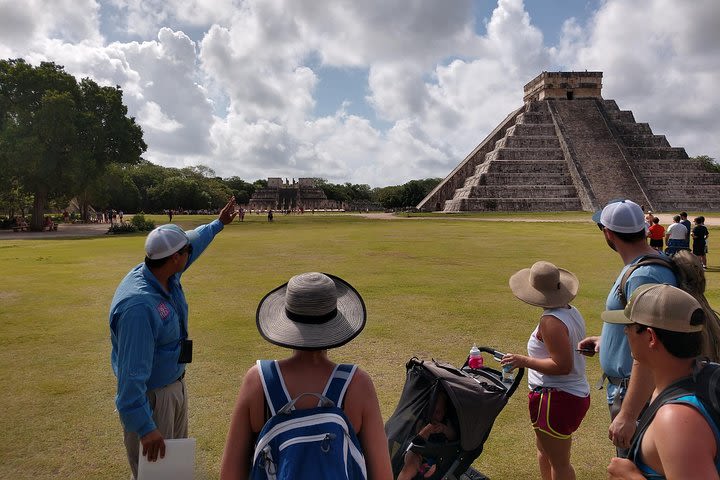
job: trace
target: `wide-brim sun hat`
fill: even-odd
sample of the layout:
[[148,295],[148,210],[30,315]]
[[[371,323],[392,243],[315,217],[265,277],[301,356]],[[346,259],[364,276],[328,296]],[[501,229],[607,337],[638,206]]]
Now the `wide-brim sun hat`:
[[526,303],[545,308],[558,308],[566,305],[576,297],[580,283],[574,274],[547,261],[538,261],[529,268],[522,269],[511,276],[509,282],[509,286],[516,297]]
[[344,345],[357,336],[364,328],[367,315],[364,301],[358,292],[349,283],[333,275],[316,272],[308,272],[293,277],[286,283],[269,292],[260,302],[256,315],[256,323],[259,333],[269,342],[279,346],[301,350],[320,350],[334,348]]

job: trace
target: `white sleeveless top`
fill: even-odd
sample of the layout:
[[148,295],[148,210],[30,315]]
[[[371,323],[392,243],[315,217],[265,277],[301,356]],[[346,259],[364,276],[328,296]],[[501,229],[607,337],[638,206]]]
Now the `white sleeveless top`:
[[[584,356],[576,352],[577,345],[586,335],[585,322],[579,311],[571,305],[570,308],[556,308],[544,310],[543,316],[548,315],[556,317],[565,324],[568,330],[570,346],[573,352],[573,367],[570,373],[566,375],[547,375],[528,368],[528,381],[530,389],[538,387],[555,388],[577,396],[584,397],[589,395],[589,385],[585,373],[586,361]],[[530,357],[542,359],[551,357],[544,343],[537,339],[539,324],[532,333],[527,345],[528,353]]]

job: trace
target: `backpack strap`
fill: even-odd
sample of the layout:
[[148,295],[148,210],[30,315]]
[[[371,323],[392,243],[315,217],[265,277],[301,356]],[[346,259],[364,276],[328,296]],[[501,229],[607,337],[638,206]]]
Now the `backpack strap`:
[[623,307],[624,308],[627,304],[628,299],[626,293],[626,286],[629,279],[636,269],[645,265],[660,265],[672,270],[677,279],[678,274],[677,267],[671,259],[657,255],[644,255],[635,263],[629,266],[624,273],[618,286],[617,289],[618,296]]
[[628,453],[628,459],[632,460],[637,464],[636,459],[639,454],[641,442],[645,432],[652,422],[659,409],[664,405],[683,396],[696,393],[694,388],[695,382],[691,376],[682,379],[672,384],[663,390],[650,404],[639,419],[637,428],[632,440]]
[[276,360],[257,360],[257,365],[264,391],[267,405],[270,409],[271,415],[274,416],[280,409],[291,401],[290,397],[283,378],[278,364]]
[[332,401],[337,407],[342,408],[344,397],[350,383],[357,368],[357,366],[352,364],[337,364],[326,385],[322,395]]

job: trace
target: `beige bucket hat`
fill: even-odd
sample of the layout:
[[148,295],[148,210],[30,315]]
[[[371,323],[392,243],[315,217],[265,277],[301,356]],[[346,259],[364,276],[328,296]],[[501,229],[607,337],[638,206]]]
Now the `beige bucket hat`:
[[523,269],[512,275],[509,281],[509,285],[514,295],[519,299],[529,304],[545,308],[557,308],[568,304],[577,295],[579,284],[577,277],[572,273],[546,261],[538,261],[529,268]]

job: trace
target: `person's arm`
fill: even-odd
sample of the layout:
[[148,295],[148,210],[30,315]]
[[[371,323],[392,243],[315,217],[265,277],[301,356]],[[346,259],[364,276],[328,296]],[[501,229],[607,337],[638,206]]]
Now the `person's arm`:
[[577,348],[583,350],[592,350],[597,353],[600,349],[601,337],[599,336],[590,336],[585,338],[578,343]]
[[668,480],[683,479],[703,479],[710,480],[719,478],[714,462],[714,458],[717,452],[716,440],[710,426],[699,411],[690,405],[680,404],[667,404],[659,409],[651,425],[653,432],[653,437],[659,440],[654,442],[664,475]]
[[193,231],[197,233],[197,237],[192,242],[192,251],[188,258],[184,271],[186,271],[205,250],[210,244],[218,233],[224,229],[224,226],[232,222],[237,213],[235,210],[236,201],[234,196],[229,199],[227,204],[222,208],[217,219],[207,224],[201,225]]
[[237,479],[248,479],[252,463],[254,435],[262,429],[264,418],[264,395],[261,381],[257,366],[253,366],[246,374],[239,391],[232,415],[228,434],[221,462],[220,480]]
[[609,437],[615,446],[622,448],[629,448],[630,443],[637,427],[636,422],[643,408],[649,400],[654,389],[654,382],[651,371],[646,367],[634,360],[629,383],[620,411],[612,422],[609,428]]
[[563,322],[556,317],[551,315],[545,315],[540,319],[539,331],[543,341],[550,355],[550,358],[535,358],[523,355],[513,354],[509,353],[504,356],[501,363],[505,365],[509,364],[515,368],[521,367],[529,368],[548,375],[566,375],[572,371],[573,365],[573,350],[570,344],[569,335],[567,327]]
[[607,468],[608,478],[610,480],[645,480],[644,476],[634,463],[630,460],[624,458],[614,457],[611,460]]
[[118,388],[116,400],[116,406],[125,429],[137,433],[142,444],[142,454],[147,456],[149,461],[155,461],[158,457],[163,458],[165,451],[164,440],[153,420],[152,413],[146,394],[147,390],[146,383],[152,371],[154,352],[154,343],[155,333],[152,327],[153,313],[147,305],[138,305],[126,309],[115,322],[114,331],[117,341],[117,366]]
[[358,435],[365,457],[368,476],[369,480],[387,480],[392,479],[392,471],[389,454],[388,444],[376,391],[370,376],[365,372],[358,368],[348,389],[347,395],[362,395],[362,423]]

